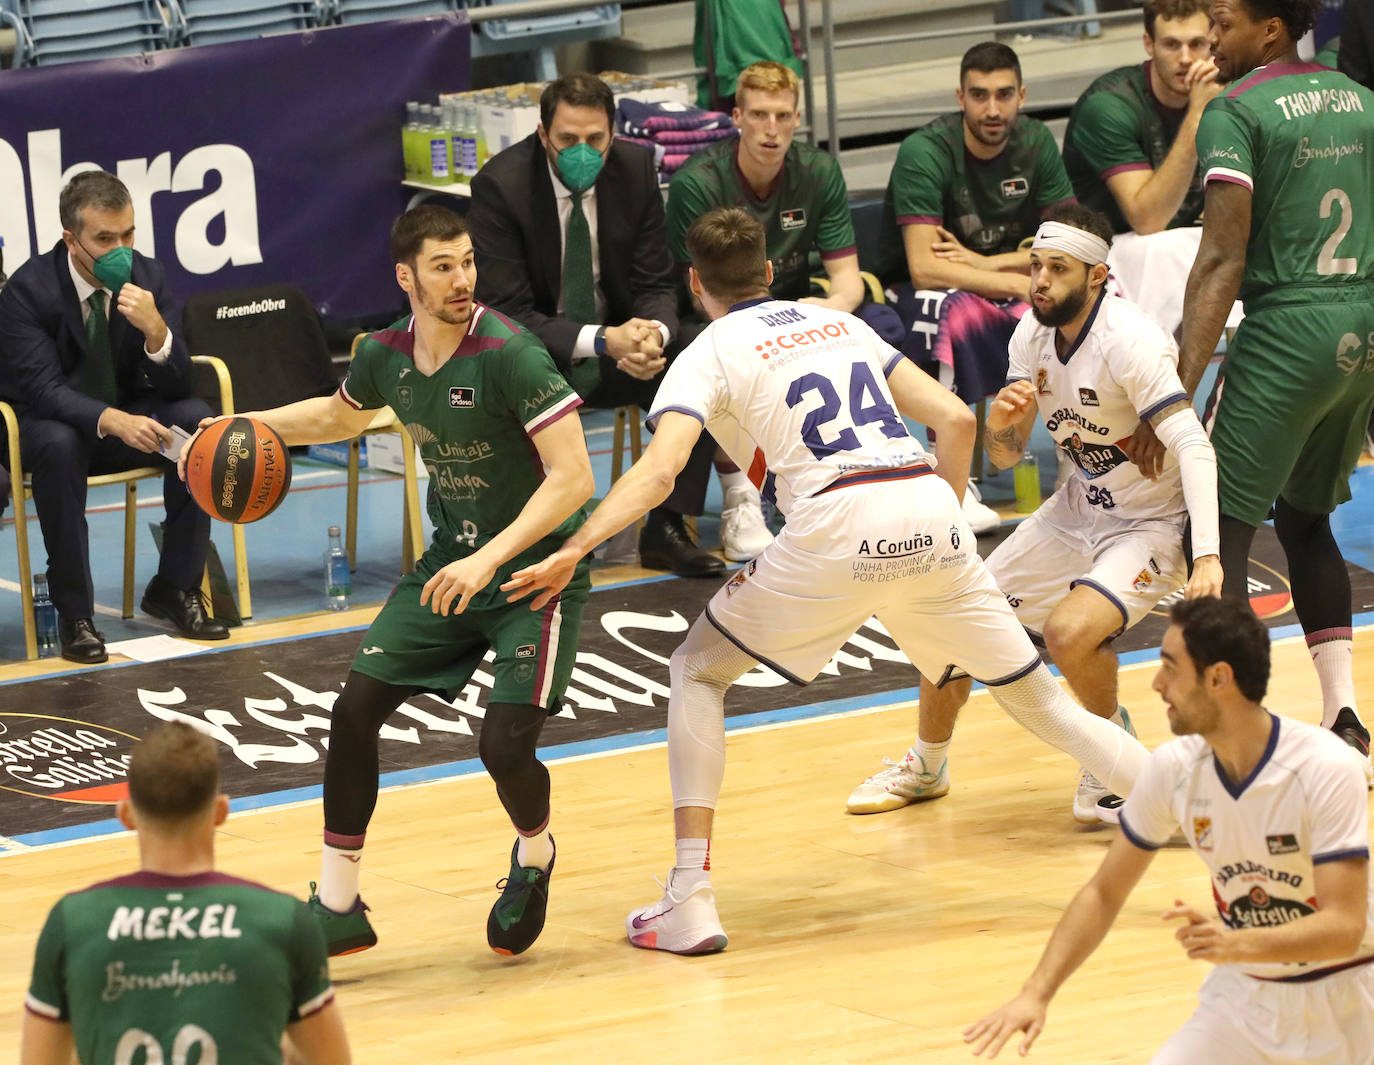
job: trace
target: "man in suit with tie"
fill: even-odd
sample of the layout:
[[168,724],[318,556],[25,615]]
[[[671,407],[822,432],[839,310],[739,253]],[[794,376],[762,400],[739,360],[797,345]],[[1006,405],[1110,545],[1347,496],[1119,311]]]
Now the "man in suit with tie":
[[[85,509],[88,476],[157,464],[173,438],[168,425],[192,431],[211,409],[190,393],[191,363],[176,323],[161,264],[134,251],[134,209],[126,186],[110,173],[92,170],[75,176],[58,198],[63,239],[53,249],[22,264],[0,294],[0,395],[14,405],[19,416],[21,455],[32,480],[34,499],[47,552],[49,589],[58,612],[62,657],[85,665],[107,659],[103,638],[93,625],[94,600]],[[174,452],[166,464],[164,544],[158,572],[148,585],[140,607],[146,613],[169,622],[184,636],[207,641],[228,638],[226,626],[207,616],[199,587],[209,543],[209,517],[192,502],[177,473]]]
[[[553,81],[541,95],[539,131],[495,156],[473,180],[469,221],[479,255],[477,298],[526,326],[544,343],[561,372],[589,405],[605,408],[634,404],[648,410],[664,368],[680,348],[676,281],[666,233],[663,203],[651,156],[643,148],[613,139],[614,101],[610,88],[593,74],[573,73]],[[725,570],[721,560],[693,543],[682,517],[702,513],[715,444],[704,436],[665,503],[649,513],[639,543],[642,564],[691,577],[717,577]],[[757,551],[771,539],[758,519],[764,537]]]

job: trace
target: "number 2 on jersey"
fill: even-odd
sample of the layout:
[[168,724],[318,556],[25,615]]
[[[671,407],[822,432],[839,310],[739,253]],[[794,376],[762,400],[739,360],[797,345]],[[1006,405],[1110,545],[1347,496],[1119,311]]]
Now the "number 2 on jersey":
[[1336,258],[1336,251],[1353,225],[1352,203],[1348,194],[1340,188],[1332,188],[1325,193],[1320,204],[1320,218],[1331,218],[1333,205],[1339,207],[1340,219],[1334,232],[1322,245],[1318,256],[1317,273],[1324,275],[1353,274],[1358,273],[1358,263],[1354,257]]
[[808,393],[816,393],[822,402],[807,414],[802,425],[802,440],[818,461],[840,451],[857,451],[861,445],[853,427],[876,422],[888,438],[900,438],[910,435],[897,413],[886,401],[869,365],[863,362],[855,362],[851,367],[848,395],[847,424],[830,440],[824,439],[823,430],[842,416],[842,402],[831,379],[818,373],[806,373],[792,382],[786,397],[788,408],[794,408],[801,404]]

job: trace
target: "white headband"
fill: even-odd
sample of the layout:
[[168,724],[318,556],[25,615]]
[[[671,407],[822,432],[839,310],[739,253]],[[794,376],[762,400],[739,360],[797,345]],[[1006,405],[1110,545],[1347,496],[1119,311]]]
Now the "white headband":
[[1089,266],[1106,262],[1109,250],[1108,243],[1095,235],[1078,228],[1054,221],[1045,221],[1039,226],[1032,245],[1032,250],[1054,250],[1063,252],[1083,262]]

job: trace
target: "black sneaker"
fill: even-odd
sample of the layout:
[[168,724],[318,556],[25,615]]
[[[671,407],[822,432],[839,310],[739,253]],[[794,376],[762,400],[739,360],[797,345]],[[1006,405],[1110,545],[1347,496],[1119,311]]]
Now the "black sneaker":
[[1370,733],[1356,715],[1353,709],[1347,707],[1340,710],[1331,730],[1362,757],[1367,786],[1374,791],[1374,766],[1370,762]]
[[326,907],[318,897],[315,882],[311,882],[307,904],[312,915],[323,932],[329,956],[334,957],[359,952],[376,945],[377,937],[366,915],[369,908],[358,897],[349,911],[341,914]]
[[489,947],[497,953],[508,956],[518,955],[528,949],[541,933],[545,922],[549,882],[554,864],[551,858],[548,870],[518,865],[518,839],[512,850],[510,875],[496,885],[502,892],[489,914],[487,930]]
[[1370,734],[1350,707],[1340,709],[1331,730],[1346,743],[1368,759],[1370,751]]

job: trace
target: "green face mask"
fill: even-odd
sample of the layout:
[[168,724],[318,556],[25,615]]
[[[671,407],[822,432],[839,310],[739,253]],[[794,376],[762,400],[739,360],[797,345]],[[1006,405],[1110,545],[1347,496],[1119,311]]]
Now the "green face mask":
[[557,158],[557,166],[561,179],[570,191],[579,195],[592,187],[595,183],[604,163],[604,158],[598,150],[585,143],[580,143],[559,151]]
[[109,290],[113,297],[124,284],[130,283],[133,258],[132,249],[122,244],[98,257],[93,257],[92,272],[98,281]]

